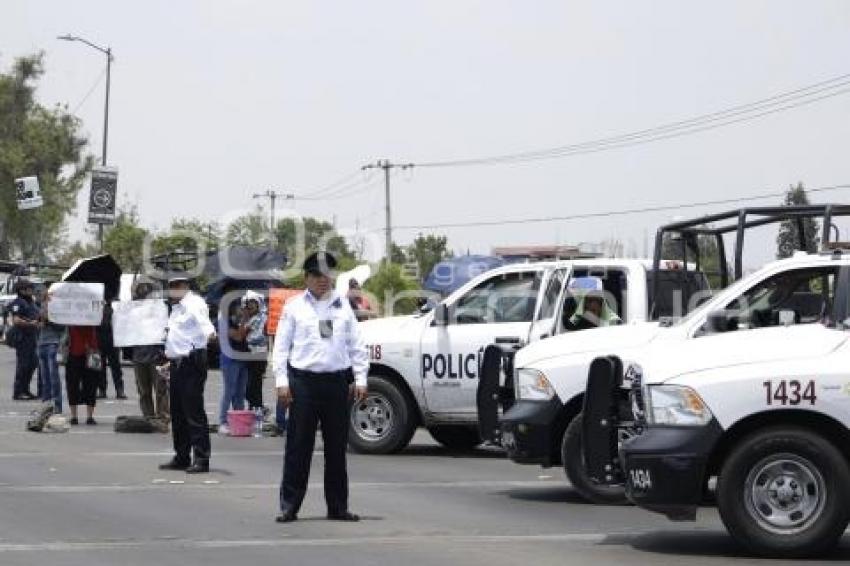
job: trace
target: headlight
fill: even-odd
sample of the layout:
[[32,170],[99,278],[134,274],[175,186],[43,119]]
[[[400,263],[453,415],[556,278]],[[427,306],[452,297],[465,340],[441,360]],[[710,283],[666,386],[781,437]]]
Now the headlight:
[[538,370],[521,368],[516,371],[516,395],[517,399],[528,400],[537,400],[544,401],[552,399],[555,395],[554,389],[544,374]]
[[648,386],[649,400],[647,413],[651,424],[681,426],[701,426],[706,425],[712,420],[712,414],[698,394],[690,387],[672,385]]

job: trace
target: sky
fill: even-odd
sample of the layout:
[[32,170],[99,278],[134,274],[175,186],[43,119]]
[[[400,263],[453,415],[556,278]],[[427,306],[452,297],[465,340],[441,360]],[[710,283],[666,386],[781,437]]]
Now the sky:
[[[418,163],[505,154],[572,144],[647,128],[735,106],[850,73],[850,1],[549,1],[458,0],[404,1],[88,1],[4,0],[0,16],[0,68],[8,68],[14,57],[44,50],[47,68],[37,95],[44,104],[66,104],[82,119],[93,156],[101,153],[105,56],[83,45],[55,39],[68,32],[114,49],[108,163],[118,167],[121,202],[136,204],[144,222],[161,229],[180,215],[226,221],[262,202],[251,195],[269,189],[295,194],[295,211],[335,222],[342,232],[368,234],[372,253],[383,251],[384,199],[381,172],[359,172],[362,165],[386,158],[398,163]],[[488,253],[493,246],[529,244],[575,244],[620,239],[629,254],[642,254],[657,226],[675,219],[732,208],[734,204],[615,217],[480,227],[409,229],[404,226],[558,216],[723,199],[778,192],[801,180],[810,188],[850,183],[850,93],[791,110],[707,132],[614,150],[530,163],[396,170],[391,185],[394,241],[408,244],[418,232],[445,234],[455,252]],[[754,240],[746,256],[750,265],[766,261],[774,252],[771,232]],[[81,191],[79,213],[69,224],[72,238],[83,237],[87,190]],[[308,196],[342,179],[339,199],[310,201]],[[815,202],[850,200],[850,189],[812,195]],[[751,204],[779,204],[772,198]]]

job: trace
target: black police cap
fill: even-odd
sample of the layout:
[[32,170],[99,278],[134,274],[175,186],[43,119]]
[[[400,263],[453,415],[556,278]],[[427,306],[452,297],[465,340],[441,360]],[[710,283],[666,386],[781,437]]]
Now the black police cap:
[[331,254],[327,252],[315,252],[306,258],[303,265],[303,270],[305,273],[330,275],[331,271],[336,269],[338,263],[335,257]]

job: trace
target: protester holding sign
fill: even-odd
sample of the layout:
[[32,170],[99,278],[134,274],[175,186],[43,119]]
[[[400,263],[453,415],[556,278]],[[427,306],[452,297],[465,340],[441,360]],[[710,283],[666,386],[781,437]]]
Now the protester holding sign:
[[48,320],[51,296],[51,292],[47,292],[44,298],[41,315],[41,329],[38,341],[38,356],[40,372],[42,398],[44,402],[52,401],[54,405],[54,414],[62,414],[62,387],[57,358],[59,347],[64,331],[63,327],[53,323]]
[[68,358],[66,368],[66,386],[71,415],[70,425],[78,425],[78,406],[84,404],[87,408],[87,425],[97,425],[93,415],[96,403],[96,392],[103,364],[99,349],[96,328],[92,326],[71,326],[68,330]]

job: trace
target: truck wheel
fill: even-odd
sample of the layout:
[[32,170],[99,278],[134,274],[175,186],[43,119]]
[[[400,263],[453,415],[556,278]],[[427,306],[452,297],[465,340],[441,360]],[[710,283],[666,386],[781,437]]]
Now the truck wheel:
[[588,477],[583,457],[582,428],[582,415],[580,412],[568,425],[563,437],[561,449],[562,460],[567,477],[574,489],[584,498],[593,503],[609,505],[618,505],[627,503],[624,486],[612,486],[596,484]]
[[786,558],[801,558],[820,554],[834,547],[850,522],[850,497],[846,488],[850,483],[850,470],[841,453],[827,440],[805,429],[790,427],[775,427],[753,434],[739,443],[731,453],[722,468],[718,479],[717,498],[720,515],[729,532],[741,544],[758,555]]
[[449,449],[454,450],[470,450],[481,444],[482,440],[479,431],[475,427],[446,425],[444,426],[433,426],[428,429],[432,437],[439,443]]
[[417,421],[414,408],[410,406],[403,392],[393,383],[383,376],[369,376],[368,397],[362,402],[354,403],[351,409],[351,425],[349,433],[349,443],[354,451],[367,454],[389,454],[397,452],[405,448],[415,432]]

